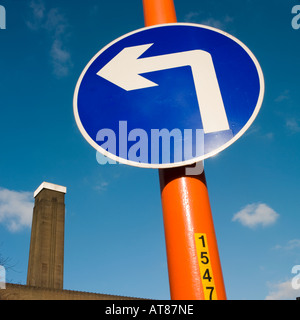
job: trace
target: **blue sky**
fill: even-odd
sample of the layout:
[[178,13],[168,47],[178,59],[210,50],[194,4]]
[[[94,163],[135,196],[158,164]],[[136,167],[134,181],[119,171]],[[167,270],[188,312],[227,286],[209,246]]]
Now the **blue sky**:
[[[157,299],[170,299],[161,205],[157,170],[131,167],[123,165],[100,165],[96,160],[96,151],[84,140],[75,123],[72,102],[75,85],[81,72],[90,59],[107,44],[122,35],[144,26],[141,0],[115,1],[94,0],[82,1],[35,0],[31,1],[1,0],[0,4],[6,8],[7,21],[6,30],[0,30],[0,251],[15,267],[7,273],[7,281],[25,284],[30,240],[30,229],[34,190],[44,181],[66,186],[65,264],[64,285],[66,289]],[[239,140],[216,156],[205,161],[205,169],[228,299],[294,299],[300,292],[291,287],[293,265],[300,265],[300,211],[299,183],[300,110],[299,73],[300,31],[292,28],[292,8],[300,1],[232,0],[175,0],[178,22],[192,22],[213,26],[232,34],[248,46],[258,59],[264,73],[266,88],[265,97],[261,110],[253,124]]]

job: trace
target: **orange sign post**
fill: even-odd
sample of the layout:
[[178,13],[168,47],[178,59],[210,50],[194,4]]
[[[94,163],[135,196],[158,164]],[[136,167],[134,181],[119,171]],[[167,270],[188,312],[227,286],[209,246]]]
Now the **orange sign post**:
[[[200,174],[196,175],[186,175],[187,167],[180,167],[168,169],[159,169],[161,193],[167,254],[171,299],[174,300],[225,300],[226,296],[213,221],[204,171]],[[143,0],[145,24],[147,26],[166,23],[176,23],[177,21],[173,0]]]

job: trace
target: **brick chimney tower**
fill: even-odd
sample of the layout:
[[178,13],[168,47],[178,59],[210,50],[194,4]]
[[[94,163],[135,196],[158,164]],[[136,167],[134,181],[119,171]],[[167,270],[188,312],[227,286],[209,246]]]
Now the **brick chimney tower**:
[[61,186],[45,182],[44,181],[34,193],[35,203],[33,214],[31,236],[29,259],[27,278],[27,285],[46,288],[59,289],[63,289],[64,246],[65,202],[66,187]]

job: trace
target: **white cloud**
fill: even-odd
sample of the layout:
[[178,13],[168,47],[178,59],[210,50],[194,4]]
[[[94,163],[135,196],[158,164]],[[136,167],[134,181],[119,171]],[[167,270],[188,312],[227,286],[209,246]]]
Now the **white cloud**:
[[31,192],[16,191],[0,188],[0,223],[6,226],[10,232],[16,232],[24,228],[27,228],[31,226],[32,217],[33,209],[33,193]]
[[44,3],[40,0],[36,0],[30,2],[29,6],[32,11],[32,17],[30,20],[26,21],[27,26],[31,29],[33,30],[37,30],[39,27],[41,22],[44,18],[45,12],[45,7]]
[[233,216],[232,222],[233,221],[238,221],[243,225],[250,228],[253,228],[260,225],[263,226],[268,226],[274,224],[279,217],[279,214],[277,213],[271,208],[267,205],[263,203],[253,203],[255,204],[250,204],[245,207]]
[[220,20],[212,18],[205,19],[200,21],[201,24],[217,28],[223,30],[227,28],[227,26],[234,20],[231,17],[227,16],[225,16],[224,19]]
[[262,139],[267,142],[273,140],[275,135],[273,132],[265,132],[265,130],[258,125],[253,125],[246,131],[245,136],[254,136],[254,135],[262,141]]
[[300,132],[300,124],[298,120],[294,118],[291,118],[286,120],[286,126],[292,133],[296,133]]
[[58,8],[53,8],[47,13],[46,18],[44,22],[43,27],[50,32],[54,32],[55,36],[57,36],[65,33],[68,26],[66,19],[63,14],[59,12]]
[[298,298],[300,295],[300,289],[295,290],[292,286],[292,280],[289,280],[284,282],[273,284],[269,284],[270,290],[269,294],[267,295],[265,299],[268,300],[295,300],[297,296]]
[[[203,20],[204,13],[200,11],[198,12],[190,12],[185,15],[184,20],[186,22],[193,23],[197,23],[217,28],[218,29],[224,30],[233,22],[233,18],[228,15],[224,16],[222,19],[216,19],[212,17],[204,18]],[[207,15],[205,12],[205,16]]]
[[58,77],[63,77],[68,75],[69,71],[72,66],[71,57],[70,53],[66,47],[66,41],[68,36],[68,32],[67,32],[69,25],[65,17],[57,8],[53,8],[49,10],[46,10],[44,2],[41,0],[34,0],[30,2],[31,14],[31,18],[27,22],[27,26],[31,29],[35,31],[41,31],[45,32],[51,40],[50,56],[53,69],[53,73]]
[[290,91],[288,90],[283,91],[278,97],[276,97],[274,101],[278,103],[284,101],[289,100],[290,98]]
[[51,53],[50,53],[54,70],[54,74],[58,76],[59,77],[63,77],[68,75],[69,69],[71,67],[71,63],[70,54],[63,46],[63,44],[61,40],[57,39],[53,42],[51,49]]
[[268,140],[272,140],[274,137],[274,133],[273,132],[269,132],[267,133],[262,137],[264,137]]
[[100,192],[105,191],[107,191],[107,189],[109,185],[110,184],[106,181],[102,181],[102,182],[96,185],[95,185],[94,189]]
[[191,12],[187,13],[184,17],[184,21],[187,22],[194,23],[199,22],[201,16],[201,12]]
[[277,245],[273,248],[275,249],[279,249],[287,251],[292,251],[292,250],[300,248],[300,239],[295,239],[288,241],[289,242],[285,245],[284,246],[280,245]]

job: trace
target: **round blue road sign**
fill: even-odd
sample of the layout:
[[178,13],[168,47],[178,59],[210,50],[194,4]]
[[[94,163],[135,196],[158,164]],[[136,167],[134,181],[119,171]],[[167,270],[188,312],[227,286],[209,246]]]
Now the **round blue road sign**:
[[166,168],[191,164],[210,157],[225,149],[239,138],[251,125],[258,113],[263,100],[264,90],[263,74],[259,64],[252,52],[242,43],[231,35],[217,29],[197,24],[177,23],[160,25],[136,30],[121,37],[109,44],[96,54],[84,69],[76,85],[74,96],[74,113],[77,125],[86,140],[99,152],[112,160],[131,165],[148,168]]

